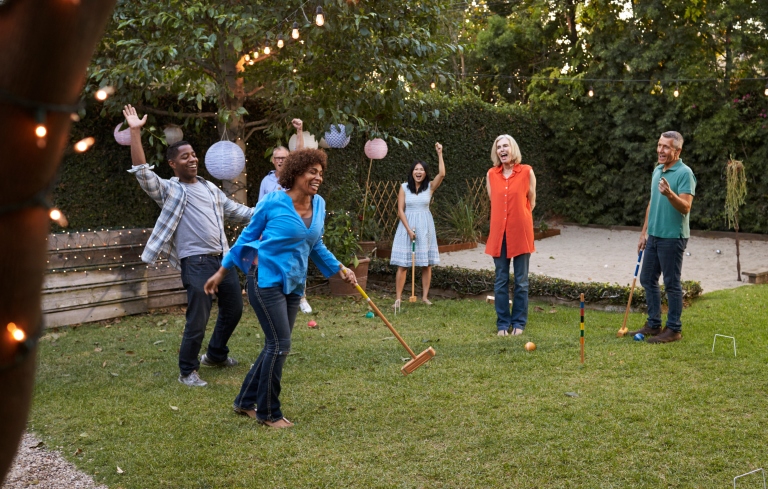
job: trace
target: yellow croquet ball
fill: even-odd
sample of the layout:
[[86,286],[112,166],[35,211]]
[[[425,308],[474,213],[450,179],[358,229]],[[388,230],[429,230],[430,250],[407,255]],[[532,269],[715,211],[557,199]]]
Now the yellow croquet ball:
[[535,343],[531,342],[527,342],[524,347],[526,351],[533,351],[537,348],[536,347]]

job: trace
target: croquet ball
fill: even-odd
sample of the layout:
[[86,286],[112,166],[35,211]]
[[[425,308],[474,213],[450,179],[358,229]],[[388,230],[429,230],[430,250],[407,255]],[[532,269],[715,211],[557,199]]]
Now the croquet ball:
[[374,317],[374,313],[372,311],[368,311],[365,316],[367,318],[372,318]]
[[307,323],[308,328],[309,327],[312,328],[316,328],[317,326],[317,322],[313,320],[312,320]]
[[721,254],[721,251],[720,250],[716,250],[717,255],[718,254]]
[[527,342],[524,347],[526,351],[533,351],[537,348],[536,347],[535,343],[531,342]]
[[644,336],[642,333],[639,333],[635,334],[633,338],[634,338],[635,341],[644,341]]
[[691,253],[690,252],[686,252],[685,255],[687,256],[691,256]]

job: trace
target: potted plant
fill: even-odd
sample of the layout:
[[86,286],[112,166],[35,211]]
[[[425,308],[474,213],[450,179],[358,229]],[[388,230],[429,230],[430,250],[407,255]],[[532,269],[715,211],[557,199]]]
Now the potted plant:
[[[368,267],[370,259],[357,257],[361,250],[358,239],[353,230],[353,219],[351,213],[347,211],[334,211],[328,213],[326,220],[323,241],[326,246],[343,264],[352,269],[356,276],[359,285],[365,290],[367,282]],[[340,296],[357,295],[357,291],[355,287],[345,282],[337,276],[332,276],[329,280],[332,295]]]

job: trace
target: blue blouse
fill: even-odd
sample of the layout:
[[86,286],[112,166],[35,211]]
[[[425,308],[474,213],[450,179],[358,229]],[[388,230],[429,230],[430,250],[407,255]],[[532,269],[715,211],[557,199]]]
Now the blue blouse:
[[291,198],[286,192],[271,192],[259,201],[250,222],[223,260],[222,265],[230,270],[235,265],[247,273],[254,259],[258,254],[258,286],[262,288],[282,286],[284,294],[302,294],[306,280],[308,261],[310,257],[326,278],[338,273],[340,263],[322,242],[325,214],[325,200],[318,195],[313,196],[312,202],[313,212],[311,225],[307,227],[295,209]]

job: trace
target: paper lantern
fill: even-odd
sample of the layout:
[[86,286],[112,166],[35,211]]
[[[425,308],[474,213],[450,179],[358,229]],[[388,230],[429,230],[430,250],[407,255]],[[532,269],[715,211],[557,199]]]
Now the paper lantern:
[[[303,132],[304,142],[304,149],[317,149],[319,145],[314,135],[307,132]],[[295,151],[297,144],[297,135],[295,134],[291,136],[288,145],[290,151]]]
[[321,138],[318,144],[319,144],[319,147],[325,149],[330,149],[330,147],[324,137],[321,137]]
[[388,149],[386,142],[383,139],[378,138],[367,141],[364,147],[364,151],[367,157],[371,159],[383,159],[387,155]]
[[165,127],[163,131],[165,135],[167,144],[171,145],[179,141],[183,140],[183,132],[180,126],[171,124]]
[[130,128],[121,131],[120,129],[123,124],[121,123],[116,126],[114,133],[114,137],[118,144],[126,146],[130,146],[131,140]]
[[243,170],[245,166],[245,155],[238,145],[230,141],[219,141],[210,147],[205,155],[205,166],[209,173],[214,177],[220,180],[233,180],[237,178]]
[[337,125],[331,125],[330,130],[325,133],[325,139],[329,147],[338,149],[346,147],[349,143],[352,137],[346,135],[345,125],[339,124]]

